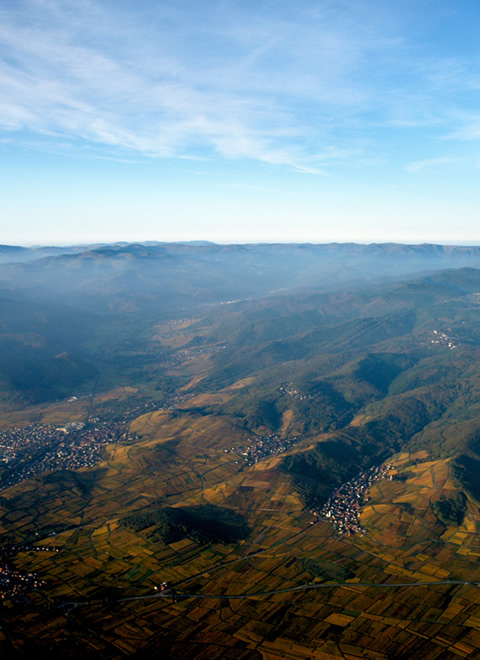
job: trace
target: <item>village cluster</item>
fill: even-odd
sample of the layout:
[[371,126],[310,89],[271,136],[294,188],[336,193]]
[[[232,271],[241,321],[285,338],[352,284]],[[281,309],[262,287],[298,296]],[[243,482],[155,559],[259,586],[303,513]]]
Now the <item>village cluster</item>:
[[32,424],[25,427],[15,428],[0,432],[0,492],[24,480],[43,473],[58,470],[74,470],[95,465],[102,460],[101,450],[106,444],[134,438],[129,432],[127,423],[123,421],[101,423],[97,421],[95,425],[78,423],[69,424],[63,427],[56,427],[50,424]]
[[41,588],[45,586],[46,582],[42,580],[34,573],[25,573],[14,568],[3,562],[0,562],[0,600],[10,599],[16,601],[26,594],[26,592]]
[[226,454],[231,452],[236,453],[244,458],[248,465],[254,465],[261,459],[273,454],[279,454],[290,448],[299,438],[282,439],[276,434],[265,435],[249,439],[251,444],[247,447],[239,446],[233,447],[224,450]]
[[391,463],[387,465],[375,466],[365,471],[360,472],[358,476],[342,485],[334,491],[325,504],[320,509],[314,508],[310,509],[310,513],[314,514],[319,519],[328,519],[339,534],[345,534],[350,535],[358,533],[366,534],[366,530],[361,527],[359,519],[361,503],[365,500],[366,493],[373,483],[386,478],[393,478],[387,474],[393,467]]
[[314,398],[314,394],[304,394],[299,391],[292,383],[287,383],[289,384],[282,385],[279,389],[280,392],[286,394],[295,399],[300,400],[310,400]]
[[95,465],[102,460],[102,448],[107,444],[138,439],[137,435],[129,432],[128,422],[142,414],[159,410],[170,410],[196,395],[191,392],[171,395],[161,404],[153,402],[139,404],[119,412],[118,407],[106,408],[102,411],[103,422],[99,417],[91,417],[89,423],[73,422],[60,427],[50,424],[31,424],[24,427],[16,427],[0,432],[0,492],[29,478],[47,472],[69,469],[74,470]]
[[[437,330],[433,330],[433,334],[436,335],[434,339],[430,340],[432,344],[438,344],[445,345],[452,350],[456,348],[457,346],[453,337],[450,336],[445,332]],[[451,331],[448,328],[447,331]]]

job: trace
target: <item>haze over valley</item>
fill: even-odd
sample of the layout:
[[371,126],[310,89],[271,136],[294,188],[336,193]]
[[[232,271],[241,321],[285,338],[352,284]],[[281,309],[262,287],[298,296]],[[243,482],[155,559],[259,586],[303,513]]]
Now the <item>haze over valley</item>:
[[480,640],[477,622],[477,579],[480,452],[478,441],[479,380],[480,248],[430,245],[147,243],[54,248],[1,248],[0,491],[3,626],[0,643],[6,654],[26,658],[42,653],[61,658],[100,654],[103,658],[148,657],[159,652],[186,658],[360,657],[367,652],[372,658],[475,657]]

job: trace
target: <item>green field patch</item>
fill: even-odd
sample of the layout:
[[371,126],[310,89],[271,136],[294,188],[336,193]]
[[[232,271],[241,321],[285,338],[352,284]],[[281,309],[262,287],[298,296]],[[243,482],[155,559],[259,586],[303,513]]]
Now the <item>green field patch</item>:
[[467,507],[467,499],[464,493],[460,491],[456,491],[449,497],[442,495],[440,499],[433,503],[433,511],[439,520],[446,525],[454,525],[459,526],[463,524]]
[[321,560],[310,558],[308,558],[303,561],[303,568],[314,577],[326,582],[343,582],[349,579],[353,579],[355,575],[352,571],[338,564],[331,561]]
[[231,543],[247,537],[250,529],[241,515],[230,510],[210,505],[198,505],[187,507],[164,507],[132,514],[121,521],[126,528],[136,533],[141,532],[148,539],[154,542],[170,544],[187,538],[200,544],[217,543],[215,542]]

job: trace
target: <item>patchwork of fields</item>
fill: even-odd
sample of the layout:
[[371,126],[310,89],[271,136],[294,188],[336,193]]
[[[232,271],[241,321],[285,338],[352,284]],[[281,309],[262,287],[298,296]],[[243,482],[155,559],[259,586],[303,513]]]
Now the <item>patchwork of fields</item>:
[[[30,595],[28,605],[11,604],[4,608],[1,644],[25,656],[37,649],[55,653],[54,640],[61,639],[62,657],[76,657],[84,650],[112,658],[135,654],[145,658],[156,651],[184,658],[413,658],[476,657],[480,642],[480,588],[475,582],[480,551],[476,505],[470,502],[463,525],[455,528],[441,524],[432,512],[431,501],[456,489],[449,476],[449,459],[430,461],[425,452],[403,453],[392,456],[394,480],[375,483],[360,516],[367,535],[337,536],[327,520],[314,523],[276,455],[248,468],[224,449],[242,440],[242,434],[227,417],[197,415],[190,400],[188,412],[149,413],[135,420],[130,428],[142,438],[136,444],[108,446],[108,459],[91,472],[83,490],[73,487],[68,474],[54,474],[10,489],[2,505],[2,532],[20,541],[32,536],[36,530],[55,530],[36,543],[46,549],[19,552],[14,561],[18,569],[44,575],[49,586]],[[148,529],[133,534],[121,523],[127,514],[134,512],[166,507],[223,508],[240,514],[252,532],[234,544],[212,543],[206,546],[187,538],[168,544],[149,540]],[[168,582],[167,592],[155,591],[156,584]],[[295,452],[309,448],[308,442],[295,448]]]

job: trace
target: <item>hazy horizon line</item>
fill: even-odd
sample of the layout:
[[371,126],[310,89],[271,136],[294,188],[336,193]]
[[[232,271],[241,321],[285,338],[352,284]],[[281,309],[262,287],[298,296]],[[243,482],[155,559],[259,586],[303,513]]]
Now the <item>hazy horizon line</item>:
[[414,246],[427,245],[457,247],[480,247],[480,238],[476,241],[460,241],[442,240],[438,241],[432,240],[413,240],[409,241],[393,240],[378,241],[374,240],[329,240],[321,241],[305,240],[301,241],[283,240],[250,240],[214,241],[206,239],[170,240],[121,240],[84,242],[32,243],[0,243],[0,248],[42,249],[49,248],[61,248],[65,247],[78,248],[98,247],[112,245],[118,246],[137,245],[147,246],[152,245],[197,245],[198,247],[210,245],[220,246],[235,245],[360,245],[391,245]]

